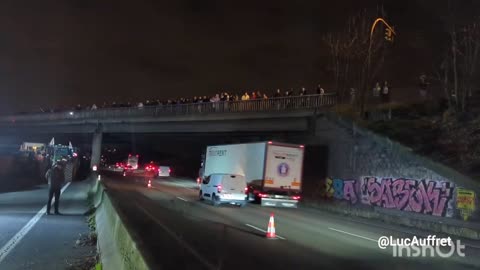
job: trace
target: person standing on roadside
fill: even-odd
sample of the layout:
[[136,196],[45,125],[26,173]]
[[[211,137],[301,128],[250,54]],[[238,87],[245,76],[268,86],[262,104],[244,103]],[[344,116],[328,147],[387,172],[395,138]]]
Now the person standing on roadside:
[[50,215],[51,202],[53,197],[55,197],[54,208],[54,213],[59,216],[59,202],[60,198],[61,188],[65,180],[64,171],[64,164],[60,161],[56,161],[53,165],[46,173],[45,177],[48,180],[49,192],[46,215]]

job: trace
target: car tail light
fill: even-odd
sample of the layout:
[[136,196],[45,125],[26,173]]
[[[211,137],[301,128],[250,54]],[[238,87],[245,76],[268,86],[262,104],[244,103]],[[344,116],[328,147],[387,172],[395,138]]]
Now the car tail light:
[[219,185],[217,187],[217,192],[220,193],[222,192],[222,187],[223,186]]
[[293,199],[296,200],[300,200],[301,196],[293,196]]
[[169,168],[168,172],[171,173],[171,169]]
[[201,178],[199,176],[197,179],[197,184],[200,184],[201,180]]
[[160,174],[162,171],[160,167],[158,171],[159,171]]
[[259,193],[258,196],[262,198],[266,198],[267,196],[267,194]]

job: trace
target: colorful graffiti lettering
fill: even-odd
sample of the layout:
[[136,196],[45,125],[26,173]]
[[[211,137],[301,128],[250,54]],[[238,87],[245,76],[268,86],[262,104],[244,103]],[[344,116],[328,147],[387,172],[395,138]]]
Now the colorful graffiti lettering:
[[464,220],[467,221],[468,219],[472,214],[475,210],[475,193],[474,191],[461,188],[457,188],[456,193],[456,206]]
[[339,199],[343,199],[343,180],[338,179],[334,179],[333,182],[334,195],[333,193],[334,198]]
[[357,199],[357,196],[355,190],[355,180],[343,181],[345,180],[327,178],[326,183],[326,197],[328,198],[343,199],[353,202],[351,203],[356,203]]
[[363,177],[361,181],[334,179],[330,182],[330,190],[327,192],[337,199],[346,200],[354,204],[358,202],[365,204],[404,211],[408,211],[438,216],[451,216],[453,211],[446,211],[451,207],[451,203],[454,187],[449,182],[439,181],[416,180],[400,178],[398,179],[370,177]]
[[382,179],[379,181],[374,177],[367,177],[363,179],[362,188],[362,195],[366,195],[369,204],[386,208],[393,208],[405,211],[412,211],[418,213],[430,214],[436,216],[445,216],[448,202],[452,197],[452,189],[449,182],[443,182],[427,181],[423,180],[419,181],[406,179],[399,179],[393,180],[390,178]]
[[332,198],[334,193],[333,184],[333,180],[331,178],[327,178],[326,180],[325,187],[325,194],[326,198]]

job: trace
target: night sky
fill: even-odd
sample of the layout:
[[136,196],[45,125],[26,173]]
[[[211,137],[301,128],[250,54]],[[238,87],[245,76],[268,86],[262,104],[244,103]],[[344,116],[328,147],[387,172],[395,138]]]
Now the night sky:
[[[270,90],[278,88],[303,87],[312,88],[319,82],[329,87],[331,78],[328,68],[328,54],[321,37],[327,32],[341,29],[349,16],[364,7],[374,7],[383,1],[391,24],[395,25],[399,35],[387,69],[388,79],[395,85],[404,87],[415,83],[419,72],[431,70],[443,31],[441,14],[444,0],[393,1],[339,0],[334,1],[248,0],[237,1],[215,0],[179,0],[175,1],[149,0],[124,1],[70,0],[39,0],[9,1],[0,1],[0,86],[2,97],[0,101],[0,113],[36,110],[40,107],[111,102],[135,102],[149,98],[163,98],[213,94],[219,91]],[[463,0],[468,10],[480,10],[479,1]]]

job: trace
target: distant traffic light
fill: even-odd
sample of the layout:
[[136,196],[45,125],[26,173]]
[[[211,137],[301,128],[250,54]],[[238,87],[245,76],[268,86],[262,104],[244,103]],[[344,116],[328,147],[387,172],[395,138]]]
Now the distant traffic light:
[[388,41],[393,42],[394,40],[394,34],[393,29],[392,29],[388,27],[387,27],[385,31],[385,39]]

